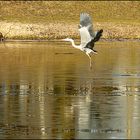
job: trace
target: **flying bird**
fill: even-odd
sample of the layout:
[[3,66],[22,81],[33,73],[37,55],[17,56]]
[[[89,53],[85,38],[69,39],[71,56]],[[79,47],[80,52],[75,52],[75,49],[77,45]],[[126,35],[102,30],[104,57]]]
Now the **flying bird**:
[[97,30],[99,31],[94,32],[93,27],[92,20],[90,15],[86,13],[81,13],[80,16],[80,21],[79,28],[81,39],[81,43],[82,44],[78,45],[75,44],[73,39],[69,38],[62,39],[63,41],[67,41],[71,42],[73,47],[79,49],[84,52],[85,52],[88,57],[89,57],[90,63],[90,69],[91,67],[91,55],[93,54],[97,54],[97,52],[94,48],[93,50],[95,42],[99,41],[100,37],[102,36],[103,30],[104,29]]

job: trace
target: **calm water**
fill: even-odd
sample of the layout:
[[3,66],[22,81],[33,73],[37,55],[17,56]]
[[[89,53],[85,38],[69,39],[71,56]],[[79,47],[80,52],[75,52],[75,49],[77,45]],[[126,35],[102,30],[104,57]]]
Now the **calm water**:
[[99,138],[140,138],[140,59],[140,42],[100,42],[95,45],[99,55],[92,56],[92,70],[89,69],[89,61],[87,56],[82,52],[71,47],[69,43],[60,42],[34,43],[29,43],[25,42],[21,43],[7,43],[5,48],[2,43],[0,46],[0,138],[37,138],[55,138],[66,139],[70,138],[79,139],[86,138],[90,139]]

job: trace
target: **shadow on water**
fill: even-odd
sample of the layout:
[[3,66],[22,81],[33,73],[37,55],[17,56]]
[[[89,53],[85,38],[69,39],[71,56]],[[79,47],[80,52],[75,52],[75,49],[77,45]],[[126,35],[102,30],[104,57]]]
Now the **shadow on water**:
[[0,138],[59,138],[63,139],[78,138],[86,138],[90,139],[97,138],[139,138],[140,125],[140,113],[139,109],[140,105],[140,78],[139,80],[140,72],[140,61],[139,57],[140,53],[139,43],[126,42],[108,43],[101,43],[96,45],[98,51],[98,55],[92,57],[93,68],[91,71],[88,66],[88,59],[85,54],[61,42],[33,43],[16,43],[8,43],[6,48],[2,47],[0,49],[0,113],[1,111],[0,120]]

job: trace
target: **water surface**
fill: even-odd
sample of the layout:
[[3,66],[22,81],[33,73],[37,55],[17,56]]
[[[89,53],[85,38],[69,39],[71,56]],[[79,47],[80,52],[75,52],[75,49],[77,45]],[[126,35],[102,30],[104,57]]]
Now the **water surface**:
[[55,41],[50,42],[6,42],[5,45],[0,44],[0,138],[34,138],[38,139],[45,138],[75,139],[76,138],[80,139],[85,138],[89,139],[100,138],[98,139],[104,138],[108,139],[113,138],[140,138],[140,88],[140,42],[101,42],[97,43],[95,48],[98,52],[98,55],[92,56],[92,69],[89,68],[89,61],[87,56],[82,52],[71,47],[69,43]]

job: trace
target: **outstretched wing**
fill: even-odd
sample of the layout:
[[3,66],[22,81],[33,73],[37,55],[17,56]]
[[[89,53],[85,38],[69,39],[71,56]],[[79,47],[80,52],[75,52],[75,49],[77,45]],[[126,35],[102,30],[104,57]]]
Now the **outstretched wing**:
[[87,43],[91,41],[91,37],[87,28],[88,27],[82,27],[79,29],[81,38],[81,43],[80,47],[82,48],[86,46]]
[[88,15],[90,14],[85,13],[81,13],[80,16],[80,27],[82,28],[83,27],[87,27],[88,30],[91,37],[92,38],[96,37],[95,36],[95,34],[93,28],[92,20],[90,16]]

